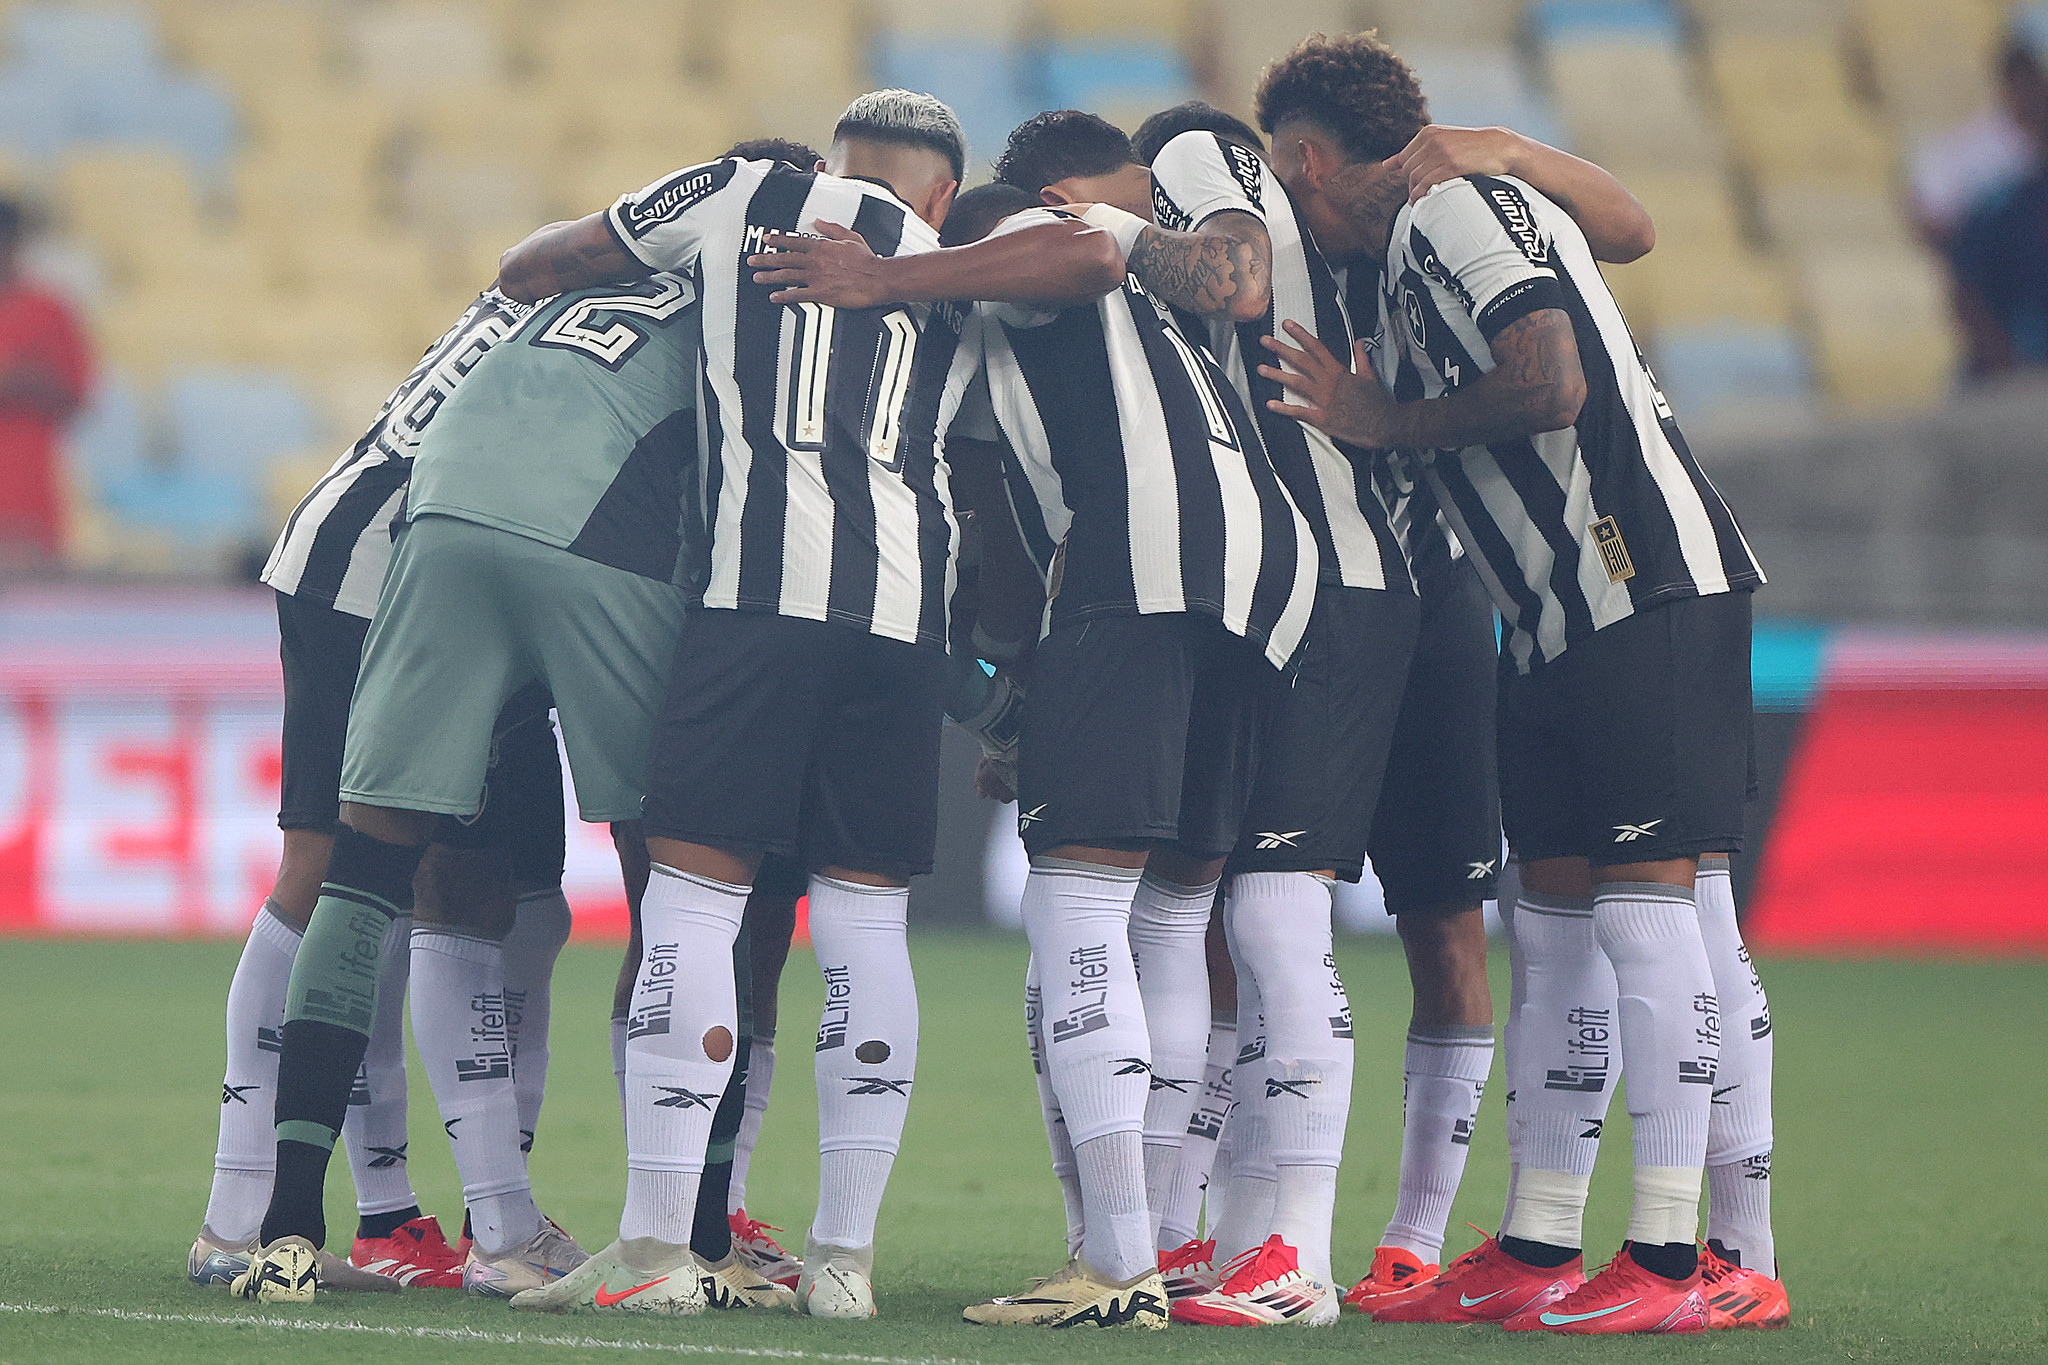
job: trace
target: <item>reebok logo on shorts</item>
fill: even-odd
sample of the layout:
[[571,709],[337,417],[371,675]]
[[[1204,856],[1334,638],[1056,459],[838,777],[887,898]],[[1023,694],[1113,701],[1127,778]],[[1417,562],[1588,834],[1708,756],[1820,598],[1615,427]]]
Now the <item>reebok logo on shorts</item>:
[[1662,817],[1637,824],[1624,823],[1613,827],[1616,831],[1615,843],[1624,843],[1644,839],[1654,838],[1657,827],[1666,821]]
[[1260,832],[1255,835],[1255,849],[1262,851],[1270,851],[1282,848],[1300,848],[1298,841],[1308,833],[1306,829],[1287,832]]
[[1496,860],[1472,861],[1467,865],[1470,869],[1467,875],[1467,880],[1481,880],[1494,875],[1496,871]]
[[1046,819],[1045,814],[1047,803],[1042,803],[1028,811],[1019,811],[1018,822],[1020,832],[1027,830],[1034,824]]

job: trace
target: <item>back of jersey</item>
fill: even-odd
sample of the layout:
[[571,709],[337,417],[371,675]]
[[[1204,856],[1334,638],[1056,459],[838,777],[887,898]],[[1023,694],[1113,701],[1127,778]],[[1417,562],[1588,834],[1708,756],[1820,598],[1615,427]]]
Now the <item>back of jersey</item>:
[[689,280],[658,274],[638,284],[572,291],[538,306],[513,335],[483,358],[417,447],[407,515],[443,514],[498,527],[627,571],[674,582],[682,555],[686,473],[695,450],[694,383],[697,355],[696,294]]
[[841,622],[885,637],[944,647],[955,529],[931,431],[909,424],[923,307],[841,310],[814,303],[776,305],[746,262],[771,232],[811,233],[819,220],[852,228],[882,257],[936,250],[937,234],[884,186],[798,170],[786,163],[727,159],[681,170],[614,204],[608,218],[619,241],[647,267],[689,274],[703,297],[703,390],[708,438],[705,512],[711,541],[703,605]]
[[[1276,667],[1290,662],[1313,604],[1318,558],[1313,534],[1276,474],[1244,404],[1205,348],[1185,338],[1161,306],[1131,277],[1120,291],[1055,313],[1036,313],[1003,305],[981,305],[982,339],[995,419],[1017,458],[1012,493],[1028,547],[1046,560],[1052,626],[1096,616],[1190,612],[1212,616],[1234,633],[1259,641]],[[999,234],[1039,221],[1049,210],[1029,210],[998,225]]]

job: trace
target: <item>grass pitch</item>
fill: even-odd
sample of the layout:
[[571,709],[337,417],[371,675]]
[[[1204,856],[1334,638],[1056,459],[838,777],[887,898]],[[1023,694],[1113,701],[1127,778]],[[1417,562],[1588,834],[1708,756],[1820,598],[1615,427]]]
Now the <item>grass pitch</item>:
[[[1063,1360],[1287,1361],[1375,1356],[1388,1360],[2048,1360],[2048,964],[1765,961],[1777,1032],[1779,1250],[1794,1304],[1796,1330],[1683,1339],[1527,1340],[1484,1329],[1375,1326],[1348,1312],[1336,1329],[1086,1334],[968,1327],[957,1316],[963,1304],[1053,1270],[1062,1258],[1060,1203],[1050,1177],[1020,1030],[1021,941],[991,936],[925,934],[916,939],[924,1028],[917,1098],[882,1220],[877,1259],[880,1318],[866,1325],[727,1314],[660,1324],[530,1316],[435,1290],[367,1299],[333,1295],[304,1313],[262,1309],[184,1283],[184,1255],[204,1209],[216,1117],[222,1005],[235,945],[0,941],[0,1209],[0,1365],[37,1361],[496,1362],[745,1357],[902,1364]],[[551,1087],[532,1164],[542,1205],[593,1249],[614,1235],[622,1187],[622,1138],[605,1037],[615,950],[578,946],[564,953],[557,980]],[[1361,1275],[1390,1208],[1398,1164],[1405,974],[1391,944],[1352,941],[1339,948],[1358,1023],[1358,1083],[1335,1247],[1340,1278]],[[750,1183],[749,1210],[802,1236],[815,1193],[814,1110],[805,1043],[821,992],[809,955],[794,954],[785,980],[777,1093]],[[425,1206],[456,1230],[460,1192],[423,1077],[414,1071],[411,1174]],[[1497,1069],[1454,1218],[1492,1227],[1500,1209],[1505,1170]],[[1618,1103],[1588,1221],[1589,1251],[1602,1257],[1617,1247],[1626,1223],[1628,1129]],[[337,1161],[328,1224],[343,1245],[354,1224],[348,1180]],[[1454,1221],[1453,1252],[1476,1240]]]

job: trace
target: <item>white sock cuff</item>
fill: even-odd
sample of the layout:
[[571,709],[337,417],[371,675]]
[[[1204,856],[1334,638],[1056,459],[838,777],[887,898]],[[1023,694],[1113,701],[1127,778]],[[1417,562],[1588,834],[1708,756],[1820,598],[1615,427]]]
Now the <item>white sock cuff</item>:
[[1072,875],[1098,879],[1120,885],[1131,885],[1141,881],[1142,869],[1070,859],[1042,857],[1031,860],[1030,867],[1032,871],[1055,875]]
[[1516,1175],[1513,1212],[1500,1234],[1555,1246],[1576,1248],[1583,1246],[1583,1215],[1592,1175],[1578,1175],[1565,1171],[1534,1168],[1524,1165]]
[[1515,913],[1568,918],[1587,918],[1593,914],[1594,899],[1555,896],[1524,889],[1514,907]]
[[1699,1167],[1668,1167],[1638,1164],[1633,1175],[1634,1198],[1628,1238],[1646,1245],[1663,1245],[1694,1242],[1697,1234],[1702,1171]]
[[882,898],[908,897],[908,887],[879,886],[833,878],[814,872],[809,880],[813,887],[823,886],[833,891],[855,896]]
[[750,894],[751,887],[725,883],[712,878],[685,872],[664,864],[652,863],[650,869],[650,875],[669,878],[693,884],[706,890],[743,899]]
[[266,898],[251,926],[250,937],[289,955],[295,954],[303,936],[303,931],[285,919],[283,911],[273,899]]
[[1492,1027],[1481,1025],[1439,1025],[1409,1029],[1404,1069],[1412,1074],[1435,1076],[1481,1085],[1490,1075],[1495,1043]]
[[433,952],[455,960],[473,963],[488,963],[502,960],[502,942],[460,928],[438,924],[416,925],[411,929],[410,944],[413,950]]
[[1162,926],[1186,930],[1205,930],[1220,884],[1220,878],[1195,888],[1168,881],[1147,872],[1140,877],[1140,902],[1147,917]]

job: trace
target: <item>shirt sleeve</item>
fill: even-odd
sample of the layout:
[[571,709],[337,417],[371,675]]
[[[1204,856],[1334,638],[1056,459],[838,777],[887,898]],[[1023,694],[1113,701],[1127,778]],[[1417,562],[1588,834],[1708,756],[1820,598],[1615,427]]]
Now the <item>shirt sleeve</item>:
[[1194,231],[1217,212],[1234,211],[1248,213],[1265,222],[1262,187],[1263,165],[1256,154],[1211,132],[1195,130],[1178,135],[1164,146],[1153,161],[1154,221],[1161,227],[1179,231]]
[[1470,177],[1437,186],[1411,210],[1407,250],[1426,274],[1449,286],[1489,341],[1514,322],[1538,310],[1565,307],[1565,295],[1553,262],[1554,243],[1543,229],[1524,190],[1512,181],[1488,177]]
[[607,212],[607,221],[621,246],[651,270],[686,273],[694,263],[701,248],[709,207],[727,193],[744,192],[736,183],[744,163],[730,158],[678,170],[636,192],[623,195]]

